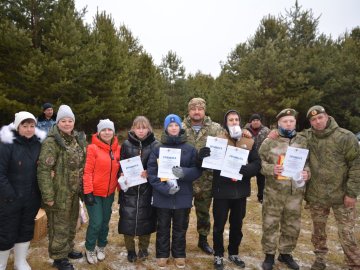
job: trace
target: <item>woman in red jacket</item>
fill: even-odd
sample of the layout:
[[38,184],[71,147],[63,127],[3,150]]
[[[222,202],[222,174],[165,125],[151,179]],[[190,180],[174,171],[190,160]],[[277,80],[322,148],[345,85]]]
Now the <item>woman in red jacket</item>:
[[120,166],[119,162],[120,158],[120,148],[115,133],[114,123],[108,119],[101,120],[97,126],[97,133],[92,136],[92,143],[88,146],[83,178],[84,194],[84,199],[89,217],[89,224],[87,229],[85,246],[86,250],[86,257],[89,264],[96,264],[98,260],[101,261],[105,259],[105,253],[104,249],[107,243],[107,237],[109,229],[109,223],[112,211],[111,207],[114,200],[114,193],[117,186],[117,176]]

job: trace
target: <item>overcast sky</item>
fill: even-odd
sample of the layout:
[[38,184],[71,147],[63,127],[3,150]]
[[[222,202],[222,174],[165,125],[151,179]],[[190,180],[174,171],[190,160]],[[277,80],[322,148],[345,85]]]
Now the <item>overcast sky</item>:
[[[263,17],[269,14],[277,16],[294,6],[295,0],[100,0],[75,0],[77,9],[87,6],[86,22],[91,23],[97,9],[111,14],[117,27],[123,24],[139,39],[140,43],[148,53],[152,55],[155,64],[159,65],[163,56],[170,50],[174,51],[182,60],[187,73],[196,73],[197,71],[217,77],[221,69],[220,62],[226,62],[228,55],[235,46],[253,36]],[[319,31],[336,38],[347,30],[349,31],[353,28],[360,25],[360,0],[299,0],[299,4],[305,9],[311,9],[316,17],[320,16]]]

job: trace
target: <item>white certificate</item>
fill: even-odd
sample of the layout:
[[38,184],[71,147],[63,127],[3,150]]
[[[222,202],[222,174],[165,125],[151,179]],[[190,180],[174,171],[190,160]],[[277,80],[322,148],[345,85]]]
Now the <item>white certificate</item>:
[[242,180],[243,175],[239,173],[240,169],[242,165],[246,165],[248,160],[249,150],[247,150],[240,148],[232,146],[228,146],[227,148],[225,157],[222,164],[222,167],[220,175],[226,177],[239,180]]
[[283,164],[284,169],[281,175],[293,178],[294,179],[298,179],[300,174],[303,170],[308,154],[309,150],[307,149],[293,147],[289,146],[285,155],[284,161]]
[[130,187],[142,184],[147,182],[146,178],[141,177],[141,175],[144,170],[141,160],[140,156],[136,156],[128,159],[120,160],[121,167],[123,172],[126,179],[127,186]]
[[172,168],[175,166],[180,166],[181,150],[182,149],[168,148],[164,148],[160,147],[158,165],[158,172],[157,176],[160,178],[165,178],[178,179],[172,172]]
[[210,148],[211,151],[210,156],[203,159],[202,166],[204,168],[214,169],[217,170],[221,170],[222,166],[222,162],[224,158],[228,141],[227,139],[220,138],[209,136],[207,138],[206,146]]

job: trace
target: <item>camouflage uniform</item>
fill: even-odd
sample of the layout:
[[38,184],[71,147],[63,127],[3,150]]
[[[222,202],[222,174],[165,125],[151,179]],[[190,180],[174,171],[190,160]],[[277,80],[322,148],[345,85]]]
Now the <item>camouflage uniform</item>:
[[[283,180],[277,180],[274,174],[274,167],[277,163],[278,159],[280,155],[285,155],[288,146],[302,148],[306,148],[306,139],[300,136],[296,136],[291,139],[280,137],[274,140],[270,139],[266,139],[260,147],[259,154],[262,161],[262,172],[266,177],[264,197],[262,212],[263,220],[263,224],[262,247],[265,254],[275,254],[277,249],[277,243],[279,242],[278,250],[282,254],[291,254],[296,245],[300,230],[301,220],[301,209],[304,191],[304,187],[297,188],[291,178]],[[281,229],[281,233],[279,237],[279,224]],[[306,166],[304,170],[309,170]]]
[[[208,236],[210,229],[210,218],[209,211],[211,203],[212,197],[212,171],[207,171],[203,172],[202,176],[198,180],[193,182],[194,198],[194,203],[196,212],[197,220],[197,230],[200,235]],[[186,118],[183,123],[183,128],[185,129],[187,138],[187,142],[194,146],[198,150],[206,145],[207,136],[212,136],[216,137],[223,134],[224,130],[219,124],[214,122],[213,123],[209,116],[205,116],[202,127],[197,134],[191,125],[191,121],[190,116]]]
[[79,195],[82,190],[81,184],[82,182],[83,169],[85,158],[85,152],[86,142],[83,133],[78,133],[74,130],[73,135],[67,135],[59,132],[58,128],[55,124],[50,131],[46,139],[42,145],[38,167],[38,180],[43,202],[49,202],[54,201],[54,205],[50,207],[46,203],[44,206],[48,217],[49,231],[49,254],[51,258],[56,259],[67,258],[69,252],[73,251],[74,243],[75,233],[79,210]]
[[327,128],[323,132],[318,132],[313,129],[304,130],[310,151],[310,167],[312,171],[312,177],[307,186],[305,198],[309,204],[314,227],[313,229],[312,242],[315,248],[315,253],[318,260],[324,262],[324,258],[328,250],[326,243],[326,223],[331,208],[333,209],[334,215],[338,225],[338,232],[341,245],[344,251],[346,262],[351,269],[360,269],[360,250],[354,235],[355,219],[355,208],[346,208],[344,205],[344,195],[355,199],[360,193],[360,149],[356,138],[350,131],[340,128],[333,118],[329,116],[329,123]]

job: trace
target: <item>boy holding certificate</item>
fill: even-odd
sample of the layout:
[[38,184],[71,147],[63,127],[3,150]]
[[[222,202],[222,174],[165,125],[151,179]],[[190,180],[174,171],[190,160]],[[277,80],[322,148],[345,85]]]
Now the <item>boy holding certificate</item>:
[[[151,154],[147,165],[148,177],[150,183],[153,187],[153,204],[157,209],[157,221],[156,252],[157,264],[161,270],[166,266],[170,253],[171,246],[171,254],[178,268],[185,268],[186,246],[186,232],[188,227],[190,210],[192,206],[192,199],[193,193],[192,182],[201,176],[201,170],[196,167],[196,149],[186,142],[186,136],[184,132],[181,128],[181,120],[179,116],[171,114],[165,118],[164,125],[164,131],[161,138],[161,145],[153,150]],[[172,175],[173,177],[166,179],[158,177],[159,173]],[[171,164],[175,164],[177,163],[181,165],[173,168]],[[170,235],[172,235],[172,242],[170,245]],[[172,226],[172,233],[169,232]],[[168,172],[165,171],[168,166]],[[181,154],[178,155],[179,149]]]
[[295,249],[300,230],[301,220],[301,209],[305,186],[304,184],[300,185],[296,182],[307,181],[310,176],[309,170],[307,166],[299,173],[298,177],[290,177],[283,175],[284,170],[283,159],[289,147],[302,148],[307,148],[307,143],[305,138],[297,135],[295,128],[297,112],[293,109],[288,108],[281,111],[276,117],[278,121],[278,130],[279,136],[275,139],[266,139],[260,147],[259,152],[262,162],[262,173],[266,176],[263,206],[263,226],[262,247],[266,257],[262,265],[262,269],[267,270],[273,269],[275,253],[278,250],[280,254],[278,260],[284,263],[291,269],[299,269],[299,265],[294,260],[291,253]]
[[[253,139],[242,137],[242,132],[240,126],[240,116],[238,112],[234,110],[229,110],[224,117],[224,127],[226,131],[224,136],[228,141],[228,150],[230,146],[239,151],[249,152],[247,159],[247,164],[239,167],[232,178],[223,176],[220,170],[213,170],[213,211],[214,221],[213,230],[214,252],[214,269],[219,270],[224,269],[223,260],[224,252],[223,233],[226,222],[229,215],[230,230],[228,252],[229,260],[240,268],[244,268],[245,264],[238,255],[239,251],[239,247],[242,239],[242,225],[246,212],[246,201],[250,194],[250,178],[256,175],[260,170],[260,159],[255,148]],[[239,176],[239,172],[243,178],[240,180],[234,179]]]

